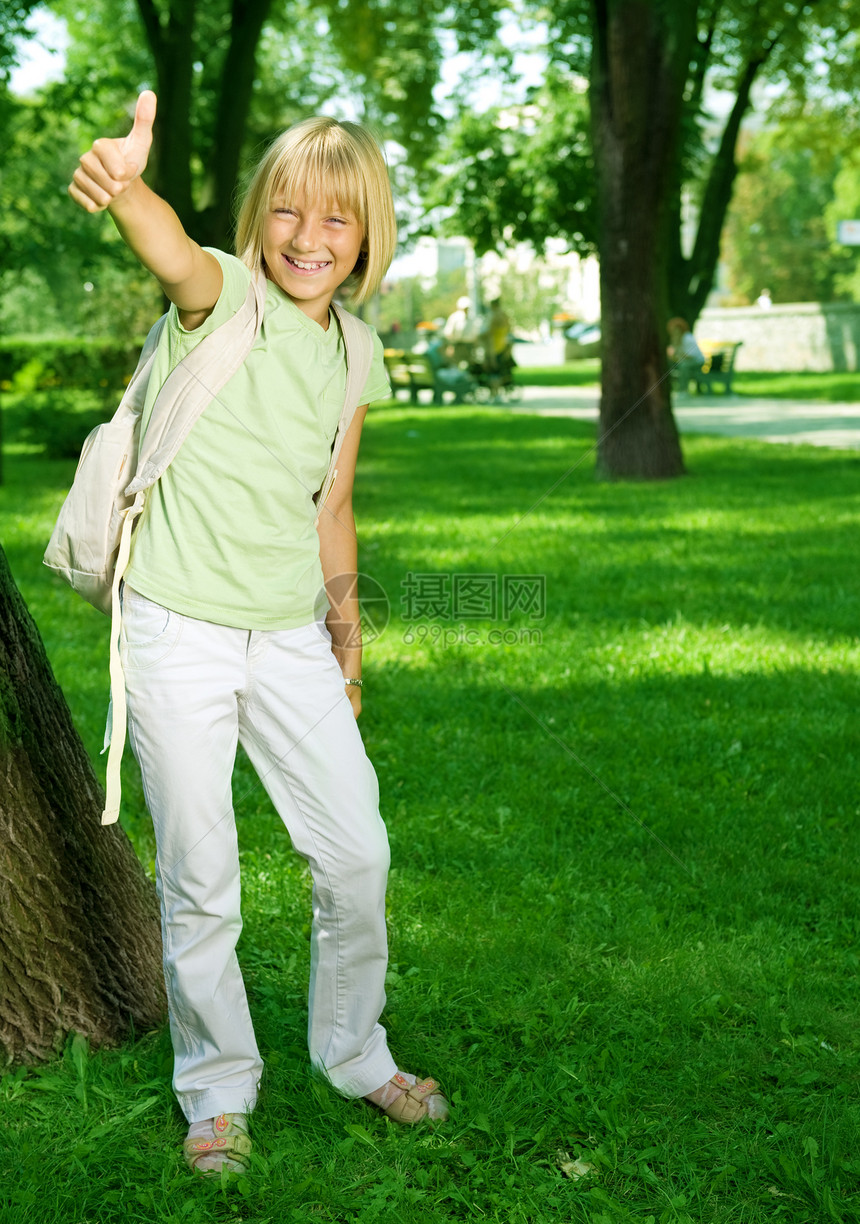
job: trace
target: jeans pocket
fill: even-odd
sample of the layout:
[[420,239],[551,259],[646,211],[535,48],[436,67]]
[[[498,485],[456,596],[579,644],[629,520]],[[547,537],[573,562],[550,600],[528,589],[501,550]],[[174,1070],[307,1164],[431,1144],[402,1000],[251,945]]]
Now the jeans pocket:
[[125,585],[122,597],[122,615],[120,645],[123,667],[129,669],[144,669],[162,662],[177,644],[182,628],[182,616],[143,596]]

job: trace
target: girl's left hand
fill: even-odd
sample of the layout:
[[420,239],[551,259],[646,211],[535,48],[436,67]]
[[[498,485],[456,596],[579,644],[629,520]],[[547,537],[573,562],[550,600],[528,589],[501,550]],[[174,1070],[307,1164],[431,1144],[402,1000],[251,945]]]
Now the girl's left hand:
[[361,698],[362,690],[360,686],[347,684],[345,690],[352,706],[354,715],[357,720],[361,711]]

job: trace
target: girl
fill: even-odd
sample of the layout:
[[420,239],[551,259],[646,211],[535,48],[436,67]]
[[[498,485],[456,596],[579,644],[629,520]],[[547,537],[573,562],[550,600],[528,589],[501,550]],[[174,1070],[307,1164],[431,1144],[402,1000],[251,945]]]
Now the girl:
[[234,949],[241,928],[238,853],[230,786],[237,741],[241,741],[314,879],[308,1038],[312,1061],[346,1097],[364,1097],[399,1122],[445,1118],[448,1109],[434,1082],[397,1071],[380,1022],[387,954],[384,908],[388,850],[375,777],[356,726],[361,694],[361,644],[354,576],[358,565],[351,491],[366,403],[389,393],[376,333],[371,371],[341,452],[337,479],[318,523],[313,496],[325,475],[344,396],[345,360],[342,337],[330,306],[336,290],[352,277],[358,302],[376,291],[394,253],[396,230],[388,175],[381,151],[363,127],[317,117],[298,124],[273,144],[256,171],[238,218],[236,258],[190,240],[172,209],[141,181],[152,141],[156,96],[146,90],[138,100],[132,132],[123,140],[99,139],[83,157],[68,191],[89,213],[108,209],[124,240],[172,302],[144,410],[144,430],[158,389],[178,360],[243,304],[252,275],[266,274],[266,305],[261,329],[243,365],[199,419],[149,500],[137,528],[123,592],[122,645],[131,738],[154,824],[170,1026],[175,1055],[174,1090],[190,1126],[184,1149],[190,1166],[206,1174],[242,1170],[250,1153],[247,1116],[255,1105],[262,1068]]

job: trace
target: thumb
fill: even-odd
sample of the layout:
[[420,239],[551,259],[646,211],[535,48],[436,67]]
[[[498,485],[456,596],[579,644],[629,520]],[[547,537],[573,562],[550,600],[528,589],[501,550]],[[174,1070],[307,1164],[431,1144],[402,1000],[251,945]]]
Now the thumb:
[[155,93],[149,89],[139,95],[136,106],[132,130],[122,143],[122,151],[127,161],[137,174],[142,172],[146,165],[153,137],[152,128],[156,113],[157,101]]

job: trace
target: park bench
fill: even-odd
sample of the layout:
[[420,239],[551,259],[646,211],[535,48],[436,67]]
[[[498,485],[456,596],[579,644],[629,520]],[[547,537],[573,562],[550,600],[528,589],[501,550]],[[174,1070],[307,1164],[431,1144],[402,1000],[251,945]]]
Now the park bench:
[[696,375],[697,389],[710,394],[713,390],[714,381],[722,382],[725,395],[731,393],[734,364],[737,352],[743,342],[704,340],[697,341],[705,359],[701,372]]
[[408,390],[411,403],[419,403],[418,392],[422,389],[435,390],[434,374],[428,358],[424,355],[395,349],[385,349],[384,360],[388,377],[395,397],[400,390]]
[[474,382],[466,371],[455,367],[434,367],[428,354],[417,354],[403,350],[385,349],[384,356],[386,370],[395,398],[399,390],[408,390],[411,403],[419,403],[419,390],[427,389],[433,392],[433,404],[444,404],[444,392],[450,392],[459,401],[470,395],[474,387]]

